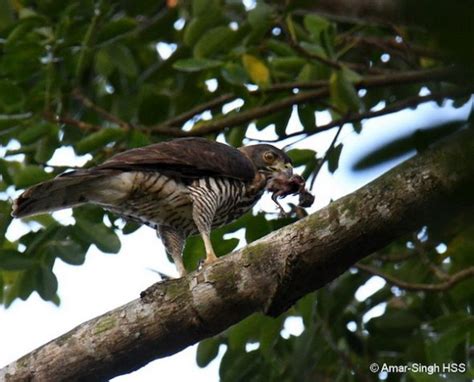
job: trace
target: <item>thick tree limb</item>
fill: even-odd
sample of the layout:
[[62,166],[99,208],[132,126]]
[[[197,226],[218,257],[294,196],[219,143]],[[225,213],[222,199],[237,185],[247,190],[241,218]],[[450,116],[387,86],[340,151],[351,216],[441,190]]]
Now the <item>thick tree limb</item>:
[[318,212],[273,233],[187,277],[156,284],[144,292],[140,298],[83,324],[0,370],[0,381],[91,381],[104,380],[136,369],[155,359],[173,354],[186,347],[220,332],[256,311],[262,311],[274,316],[283,312],[304,295],[323,286],[340,275],[356,262],[401,236],[425,224],[473,207],[472,194],[474,183],[474,133],[469,129],[435,149],[431,149],[399,166],[361,189],[335,202]]

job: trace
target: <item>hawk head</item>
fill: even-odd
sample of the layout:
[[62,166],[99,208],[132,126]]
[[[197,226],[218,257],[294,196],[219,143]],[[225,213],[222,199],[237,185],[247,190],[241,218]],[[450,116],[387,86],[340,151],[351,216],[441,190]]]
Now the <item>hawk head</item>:
[[291,160],[285,152],[271,145],[265,144],[258,144],[256,145],[240,147],[239,150],[251,160],[258,172],[261,172],[271,177],[277,173],[284,173],[290,177],[293,173],[293,169]]

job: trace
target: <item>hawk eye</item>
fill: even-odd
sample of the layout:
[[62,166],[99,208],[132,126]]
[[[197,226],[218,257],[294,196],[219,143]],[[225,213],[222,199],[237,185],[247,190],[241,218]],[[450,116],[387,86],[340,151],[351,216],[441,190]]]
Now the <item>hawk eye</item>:
[[275,161],[276,159],[276,154],[270,151],[266,151],[263,156],[264,160],[268,163],[271,163]]

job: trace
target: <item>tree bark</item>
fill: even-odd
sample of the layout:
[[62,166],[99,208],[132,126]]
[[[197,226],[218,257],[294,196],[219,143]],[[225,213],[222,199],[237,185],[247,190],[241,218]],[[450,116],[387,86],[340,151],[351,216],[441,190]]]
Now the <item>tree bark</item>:
[[469,129],[407,161],[354,193],[342,198],[323,209],[293,224],[274,232],[238,251],[186,277],[155,284],[141,294],[140,298],[81,325],[0,370],[0,381],[94,381],[105,380],[137,369],[154,359],[171,355],[205,338],[215,335],[254,312],[261,311],[274,316],[283,312],[304,295],[321,287],[337,277],[358,261],[403,235],[427,223],[446,218],[456,213],[473,207],[472,192],[474,184],[474,133]]

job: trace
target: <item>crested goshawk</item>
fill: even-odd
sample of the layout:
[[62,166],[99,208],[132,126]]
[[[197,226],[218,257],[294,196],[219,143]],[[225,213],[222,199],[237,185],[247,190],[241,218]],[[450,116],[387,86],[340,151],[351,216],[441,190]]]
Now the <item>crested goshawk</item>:
[[270,145],[264,144],[245,146],[237,149],[227,145],[200,138],[182,138],[129,150],[116,155],[97,167],[68,172],[27,189],[14,203],[12,216],[22,217],[81,205],[87,203],[98,205],[125,218],[145,224],[155,229],[161,238],[167,252],[172,258],[180,274],[186,273],[181,256],[187,236],[199,233],[202,237],[206,251],[205,263],[213,262],[216,258],[210,239],[210,230],[231,222],[244,214],[256,203],[273,177],[283,174],[290,177],[292,173],[291,160],[284,152]]

